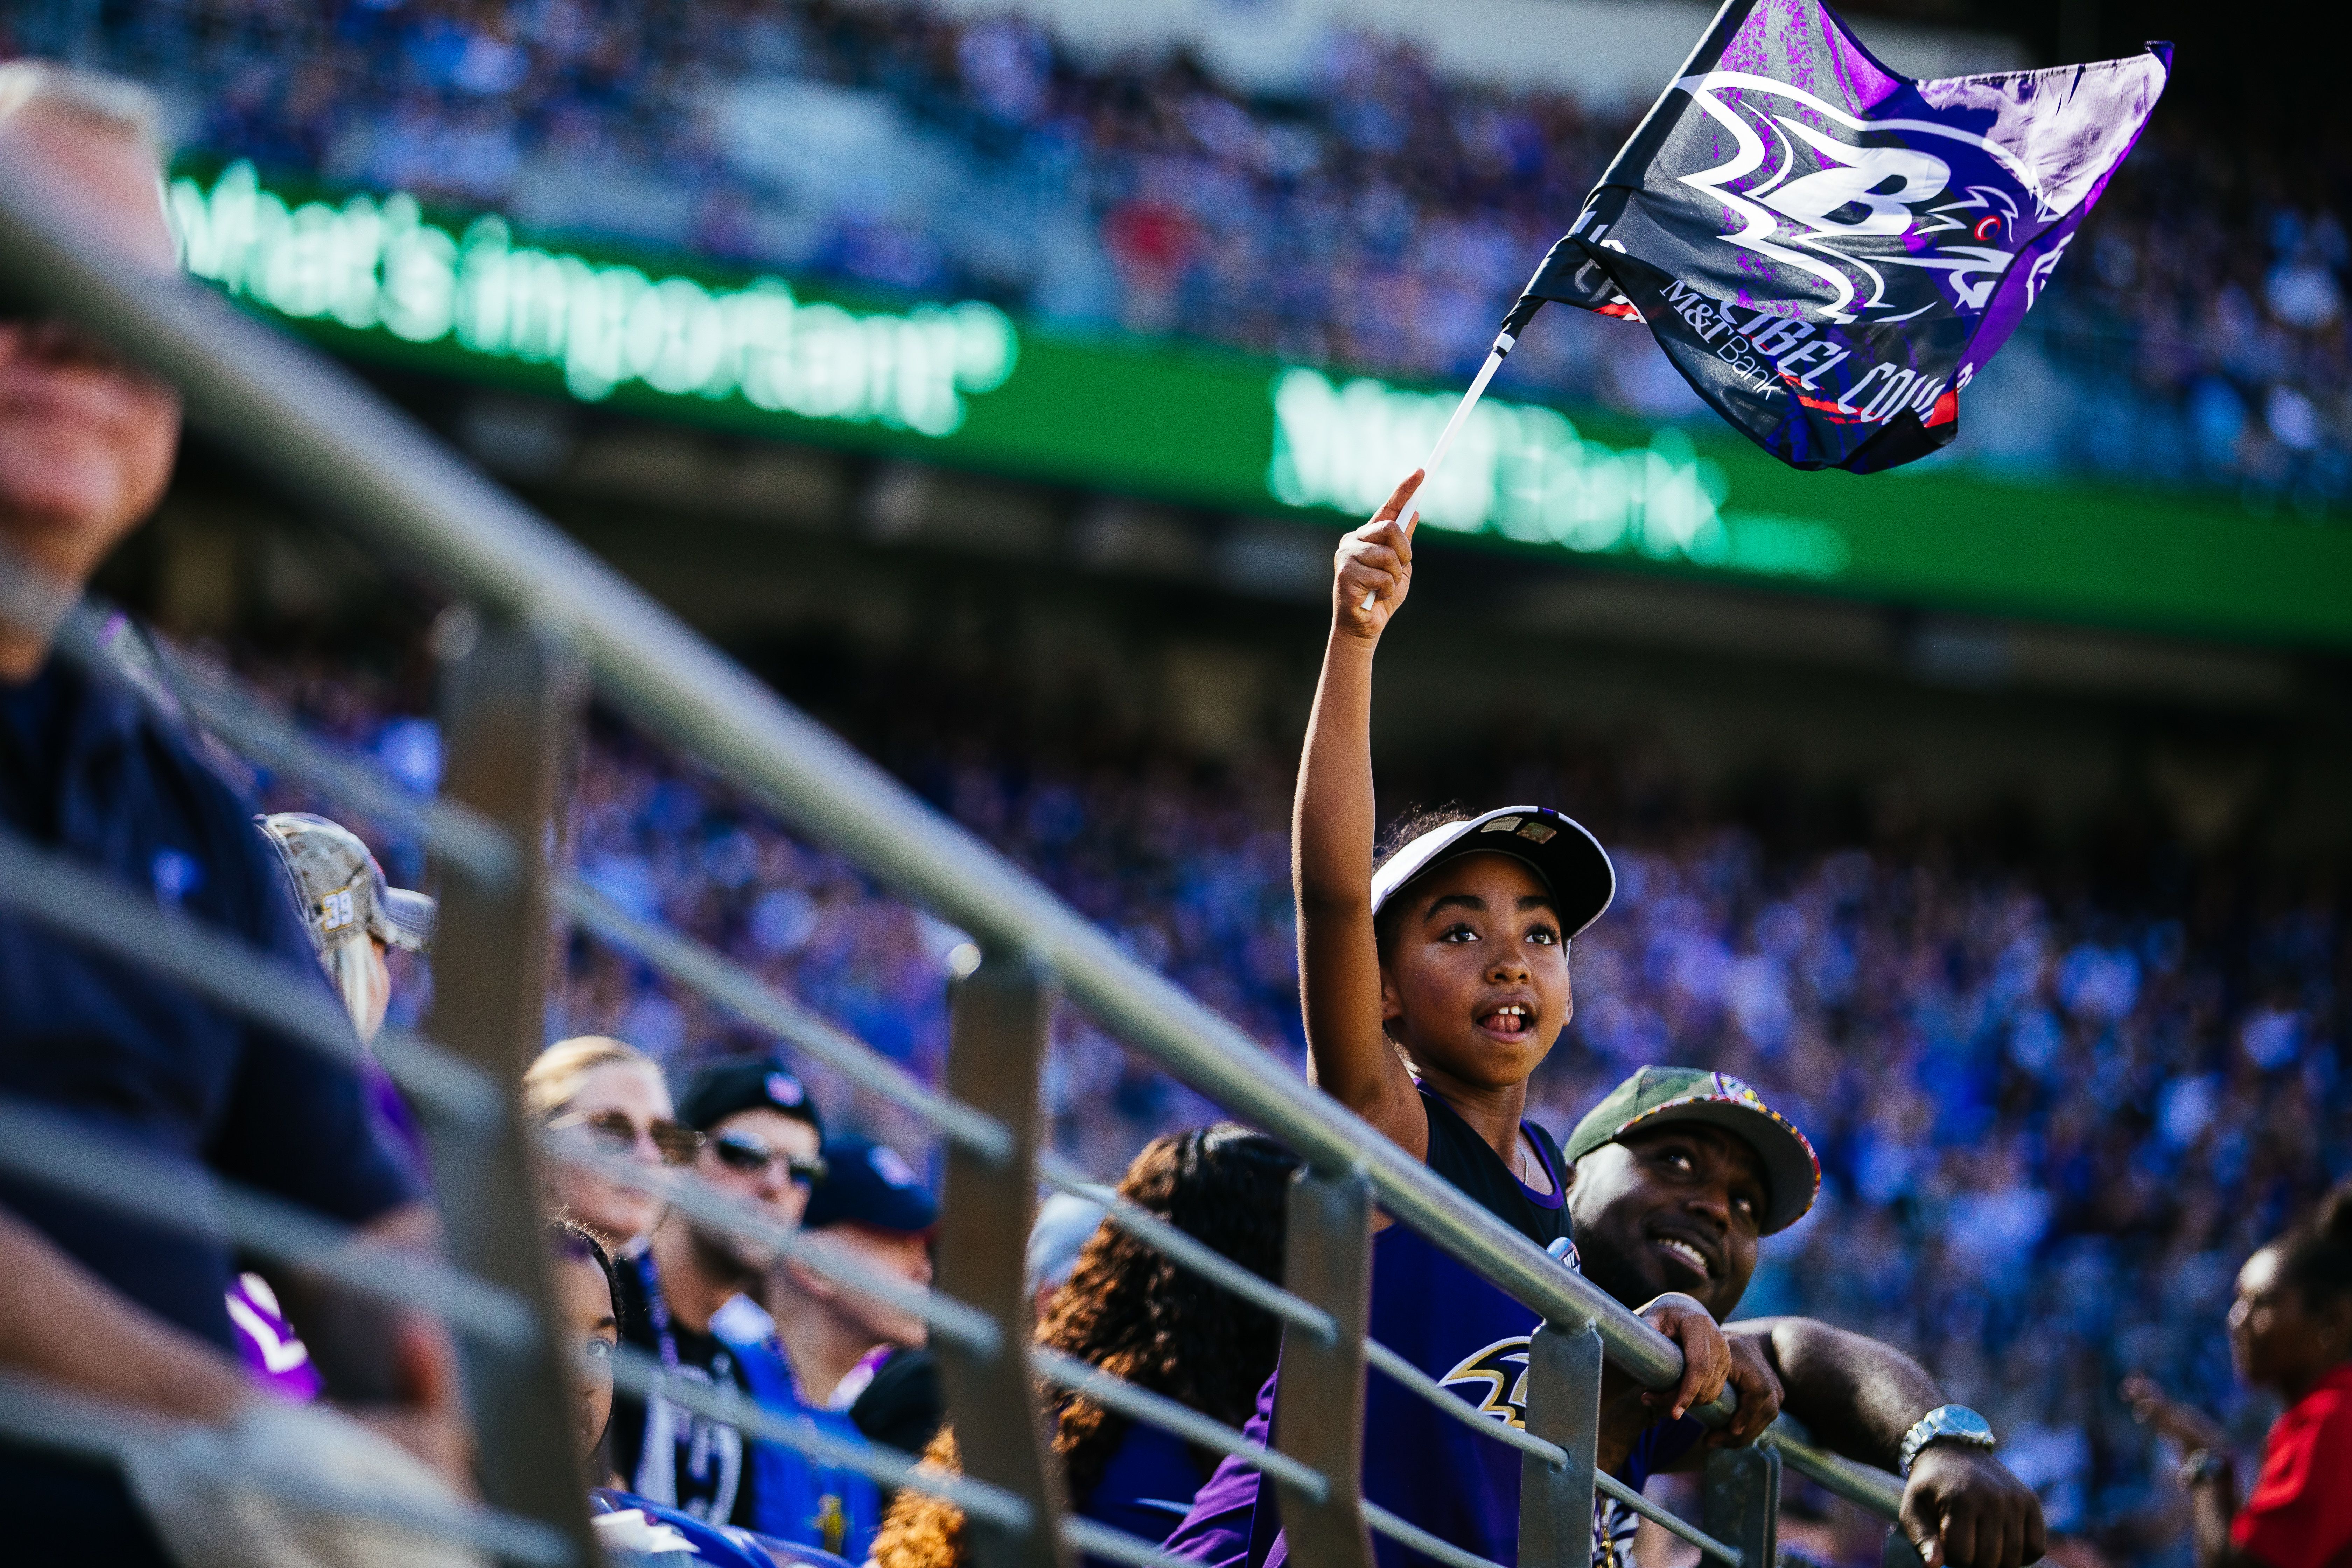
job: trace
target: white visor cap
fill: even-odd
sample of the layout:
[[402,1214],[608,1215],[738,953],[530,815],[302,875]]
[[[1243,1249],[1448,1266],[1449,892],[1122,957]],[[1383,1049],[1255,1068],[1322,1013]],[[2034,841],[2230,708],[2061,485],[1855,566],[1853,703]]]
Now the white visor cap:
[[1441,861],[1473,853],[1496,852],[1518,858],[1535,868],[1549,889],[1564,936],[1573,938],[1591,926],[1608,908],[1616,891],[1613,866],[1595,837],[1572,818],[1544,806],[1520,805],[1499,808],[1466,820],[1447,824],[1420,836],[1395,853],[1374,874],[1370,902],[1376,916],[1389,898]]

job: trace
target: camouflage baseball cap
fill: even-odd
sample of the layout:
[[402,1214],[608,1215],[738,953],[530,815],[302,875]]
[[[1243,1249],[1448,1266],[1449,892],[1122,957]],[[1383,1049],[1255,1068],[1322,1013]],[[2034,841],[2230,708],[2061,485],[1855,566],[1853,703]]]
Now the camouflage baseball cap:
[[382,868],[363,842],[339,823],[308,813],[280,813],[258,818],[258,825],[279,855],[313,941],[322,955],[364,935],[412,952],[429,952],[437,921],[437,901],[427,895],[390,888]]
[[1563,1148],[1572,1161],[1632,1131],[1654,1129],[1679,1122],[1700,1122],[1718,1127],[1748,1143],[1761,1162],[1769,1188],[1760,1234],[1769,1235],[1784,1229],[1809,1212],[1818,1195],[1822,1176],[1817,1154],[1802,1131],[1766,1104],[1751,1084],[1730,1075],[1683,1068],[1645,1066],[1619,1085],[1578,1123]]

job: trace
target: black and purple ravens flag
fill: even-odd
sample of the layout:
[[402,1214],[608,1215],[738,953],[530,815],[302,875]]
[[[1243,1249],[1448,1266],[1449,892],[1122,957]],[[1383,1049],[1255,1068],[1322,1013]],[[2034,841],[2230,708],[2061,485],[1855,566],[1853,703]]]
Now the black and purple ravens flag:
[[1692,57],[1628,142],[1506,322],[1504,350],[1546,299],[1643,321],[1699,396],[1765,449],[1797,468],[1881,471],[1923,457],[1954,439],[1960,395],[2031,308],[2090,209],[2141,132],[2168,76],[2170,46],[2153,43],[2137,58],[2054,68],[1914,82],[1881,66],[1820,0],[1728,0]]

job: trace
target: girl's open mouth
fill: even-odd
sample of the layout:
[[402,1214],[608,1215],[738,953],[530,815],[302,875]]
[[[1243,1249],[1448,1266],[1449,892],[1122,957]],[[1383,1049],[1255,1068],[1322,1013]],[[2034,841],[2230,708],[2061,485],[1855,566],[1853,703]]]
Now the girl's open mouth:
[[1479,1026],[1487,1033],[1502,1039],[1515,1041],[1524,1038],[1531,1032],[1535,1021],[1532,1010],[1522,1004],[1507,1003],[1497,1007],[1479,1019]]

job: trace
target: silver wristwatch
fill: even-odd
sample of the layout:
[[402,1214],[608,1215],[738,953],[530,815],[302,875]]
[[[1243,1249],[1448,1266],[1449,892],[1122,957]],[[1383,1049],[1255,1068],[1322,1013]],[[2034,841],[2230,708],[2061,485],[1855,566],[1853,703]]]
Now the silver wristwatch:
[[1908,1430],[1902,1442],[1900,1451],[1900,1472],[1907,1478],[1918,1453],[1929,1444],[1946,1441],[1960,1443],[1990,1450],[1996,1446],[1996,1437],[1985,1418],[1972,1409],[1955,1404],[1947,1404],[1928,1412]]

